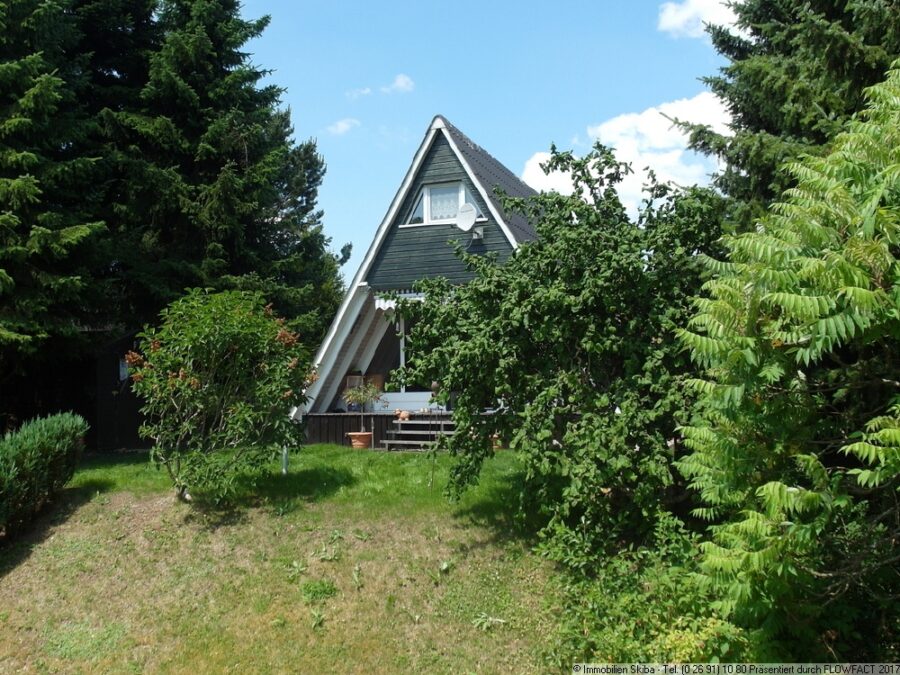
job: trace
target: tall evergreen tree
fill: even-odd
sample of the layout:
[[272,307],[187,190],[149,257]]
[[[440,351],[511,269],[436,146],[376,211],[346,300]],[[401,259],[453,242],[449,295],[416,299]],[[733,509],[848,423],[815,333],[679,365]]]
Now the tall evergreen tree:
[[312,141],[295,145],[287,111],[279,109],[280,88],[260,83],[268,73],[251,63],[242,46],[262,32],[269,20],[246,21],[239,16],[239,4],[231,0],[165,0],[159,9],[161,43],[149,56],[147,78],[135,108],[106,107],[100,117],[114,150],[115,178],[108,187],[118,233],[110,238],[108,273],[121,291],[125,314],[145,322],[188,286],[233,287],[263,291],[306,339],[318,340],[339,300],[338,261],[328,253],[315,200],[325,167]]
[[97,216],[109,225],[107,231],[93,240],[87,255],[93,271],[91,297],[93,301],[81,307],[86,323],[101,331],[110,339],[118,337],[125,329],[139,326],[132,297],[135,284],[123,275],[122,254],[138,249],[134,235],[153,200],[152,196],[141,192],[147,174],[139,170],[146,162],[135,158],[134,150],[123,137],[110,133],[109,116],[136,114],[142,107],[141,93],[148,82],[150,55],[160,47],[161,31],[155,16],[158,4],[156,0],[73,0],[74,17],[77,28],[77,42],[70,48],[73,55],[84,62],[83,76],[78,83],[78,102],[90,124],[90,132],[82,140],[85,150],[97,158],[94,168],[93,181],[102,197],[95,205]]
[[717,75],[704,80],[723,100],[732,114],[733,136],[725,137],[705,127],[689,125],[693,149],[718,156],[726,165],[715,181],[721,189],[735,200],[733,216],[740,226],[747,227],[793,180],[788,173],[779,171],[783,164],[804,154],[821,155],[847,119],[864,107],[864,89],[882,80],[892,61],[900,55],[900,10],[895,0],[742,0],[733,5],[741,35],[719,26],[708,29],[716,50],[731,62]]
[[[53,358],[79,358],[77,345],[97,344],[99,331],[109,340],[148,321],[189,286],[261,290],[309,344],[316,342],[324,331],[341,297],[339,260],[329,252],[315,198],[325,169],[314,142],[295,143],[288,111],[279,108],[280,88],[261,83],[267,72],[253,65],[242,47],[263,30],[268,20],[241,20],[237,1],[223,0],[10,0],[0,3],[0,264],[0,381],[16,370],[29,373],[13,386],[7,379],[0,414],[18,407],[19,417],[39,411],[52,398],[37,394],[40,388],[72,389],[72,382],[54,381]],[[43,337],[61,338],[44,350],[35,349]]]
[[88,124],[76,100],[76,91],[83,73],[83,62],[72,58],[69,50],[78,38],[70,4],[64,0],[9,0],[0,4],[0,217],[0,389],[13,372],[22,368],[24,358],[37,350],[48,336],[77,336],[81,325],[77,308],[83,303],[87,270],[77,250],[82,242],[103,228],[94,211],[99,196],[91,178],[96,158],[84,153],[82,140],[88,132]]

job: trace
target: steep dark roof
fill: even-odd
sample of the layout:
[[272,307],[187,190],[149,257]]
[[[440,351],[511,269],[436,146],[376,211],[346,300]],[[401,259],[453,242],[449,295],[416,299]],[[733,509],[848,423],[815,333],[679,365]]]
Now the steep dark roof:
[[469,138],[442,116],[438,115],[435,119],[439,119],[444,123],[446,131],[450,136],[474,174],[474,178],[480,183],[497,212],[502,214],[504,221],[518,242],[533,240],[537,238],[535,230],[525,218],[517,213],[508,213],[504,211],[501,204],[494,191],[497,186],[510,197],[525,198],[538,194],[495,158]]

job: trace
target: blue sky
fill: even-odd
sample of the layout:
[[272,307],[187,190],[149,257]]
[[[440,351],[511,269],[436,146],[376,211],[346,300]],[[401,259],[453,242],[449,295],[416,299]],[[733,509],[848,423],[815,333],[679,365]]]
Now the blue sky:
[[[272,22],[262,37],[247,45],[255,64],[273,71],[269,80],[287,89],[282,102],[291,108],[297,139],[315,138],[328,167],[319,199],[333,250],[352,241],[355,253],[342,272],[349,282],[392,200],[434,114],[441,114],[537,189],[567,189],[563,177],[545,177],[536,167],[551,145],[584,153],[595,138],[618,148],[620,158],[634,163],[636,169],[651,164],[661,176],[683,183],[704,182],[714,166],[710,160],[685,152],[683,138],[658,112],[725,127],[727,114],[698,78],[715,73],[723,63],[701,31],[701,21],[728,22],[731,16],[720,0],[629,1],[607,0],[516,1],[396,2],[245,0],[243,14],[252,19],[268,13]],[[622,188],[623,199],[633,207],[639,197],[640,177]]]

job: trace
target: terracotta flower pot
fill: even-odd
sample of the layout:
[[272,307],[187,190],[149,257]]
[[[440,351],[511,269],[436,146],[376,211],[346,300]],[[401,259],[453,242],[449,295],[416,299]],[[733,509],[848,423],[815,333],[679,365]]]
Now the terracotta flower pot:
[[359,449],[371,448],[372,436],[372,432],[348,432],[347,435],[350,439],[352,448]]

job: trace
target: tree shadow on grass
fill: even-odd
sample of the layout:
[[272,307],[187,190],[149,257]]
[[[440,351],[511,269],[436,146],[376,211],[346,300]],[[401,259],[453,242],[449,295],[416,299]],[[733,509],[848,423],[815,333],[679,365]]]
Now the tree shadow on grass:
[[519,542],[529,546],[537,543],[537,534],[546,523],[546,518],[540,514],[538,505],[528,498],[528,492],[525,488],[525,472],[523,470],[506,474],[485,485],[469,489],[477,494],[464,495],[462,504],[458,504],[453,511],[453,517],[489,530],[493,535],[480,545],[486,546],[498,543]]
[[241,480],[237,497],[226,505],[217,505],[201,499],[192,504],[191,510],[185,517],[185,522],[199,522],[204,529],[213,530],[246,522],[248,509],[256,507],[266,507],[275,515],[282,516],[299,509],[303,503],[314,503],[329,496],[342,488],[356,483],[357,479],[351,472],[344,469],[328,467],[316,467],[292,472],[285,475],[273,472],[255,478],[247,477]]
[[55,527],[64,523],[82,506],[99,494],[107,492],[115,485],[112,481],[99,479],[82,481],[78,486],[64,488],[54,500],[44,506],[33,521],[23,526],[10,537],[0,537],[0,580],[28,559],[37,547],[50,537]]
[[272,474],[263,478],[257,485],[257,494],[263,499],[273,502],[288,499],[298,499],[310,502],[316,502],[333,494],[342,488],[352,486],[358,481],[353,473],[345,469],[330,467],[314,467],[290,472],[286,475]]

